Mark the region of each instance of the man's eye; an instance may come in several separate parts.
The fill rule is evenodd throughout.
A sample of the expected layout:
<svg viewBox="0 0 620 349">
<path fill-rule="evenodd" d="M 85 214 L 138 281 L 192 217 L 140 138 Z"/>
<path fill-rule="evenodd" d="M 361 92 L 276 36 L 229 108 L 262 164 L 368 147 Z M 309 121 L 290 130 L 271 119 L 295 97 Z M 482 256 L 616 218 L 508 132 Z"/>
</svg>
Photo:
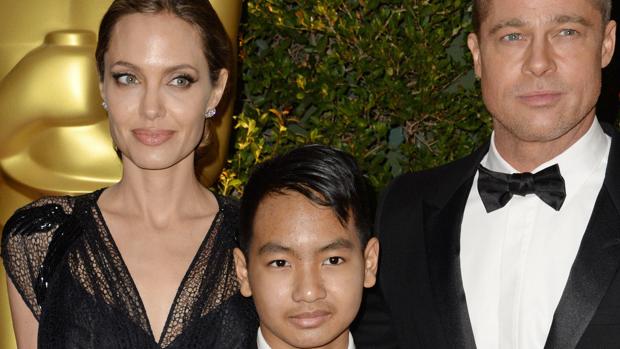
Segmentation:
<svg viewBox="0 0 620 349">
<path fill-rule="evenodd" d="M 342 257 L 334 256 L 335 257 L 330 257 L 325 260 L 323 264 L 326 265 L 336 265 L 341 264 L 345 261 L 344 260 Z"/>
<path fill-rule="evenodd" d="M 502 37 L 502 40 L 507 41 L 515 41 L 522 40 L 523 38 L 522 34 L 516 33 L 511 33 Z"/>
<path fill-rule="evenodd" d="M 575 36 L 577 33 L 577 31 L 573 29 L 562 29 L 559 34 L 562 36 Z"/>
<path fill-rule="evenodd" d="M 184 76 L 179 76 L 174 78 L 170 83 L 172 85 L 178 87 L 188 87 L 195 82 L 195 80 L 189 76 L 183 75 Z"/>
<path fill-rule="evenodd" d="M 116 81 L 120 84 L 125 85 L 132 85 L 137 84 L 139 83 L 137 79 L 134 75 L 126 73 L 122 73 L 118 74 L 114 74 L 113 76 Z"/>
<path fill-rule="evenodd" d="M 289 266 L 289 263 L 285 260 L 281 260 L 282 259 L 278 260 L 274 260 L 268 263 L 270 264 L 267 265 L 272 266 L 277 268 L 281 268 Z"/>
</svg>

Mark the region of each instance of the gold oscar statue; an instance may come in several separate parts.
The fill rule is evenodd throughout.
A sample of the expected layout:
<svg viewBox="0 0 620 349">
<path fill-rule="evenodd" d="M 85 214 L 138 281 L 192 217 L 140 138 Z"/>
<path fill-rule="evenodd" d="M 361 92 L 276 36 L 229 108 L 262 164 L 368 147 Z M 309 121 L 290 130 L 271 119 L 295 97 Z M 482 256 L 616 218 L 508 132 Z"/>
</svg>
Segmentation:
<svg viewBox="0 0 620 349">
<path fill-rule="evenodd" d="M 0 0 L 0 229 L 17 208 L 43 195 L 58 195 L 83 193 L 113 184 L 120 179 L 121 165 L 109 138 L 107 117 L 101 106 L 94 56 L 99 21 L 112 0 L 19 0 Z M 216 121 L 211 151 L 201 173 L 201 179 L 205 185 L 211 185 L 217 177 L 225 161 L 230 133 L 232 106 L 227 113 Z M 0 349 L 16 349 L 7 297 L 4 268 L 0 268 Z M 241 0 L 211 0 L 235 46 L 241 9 Z M 236 80 L 233 73 L 229 81 Z"/>
</svg>

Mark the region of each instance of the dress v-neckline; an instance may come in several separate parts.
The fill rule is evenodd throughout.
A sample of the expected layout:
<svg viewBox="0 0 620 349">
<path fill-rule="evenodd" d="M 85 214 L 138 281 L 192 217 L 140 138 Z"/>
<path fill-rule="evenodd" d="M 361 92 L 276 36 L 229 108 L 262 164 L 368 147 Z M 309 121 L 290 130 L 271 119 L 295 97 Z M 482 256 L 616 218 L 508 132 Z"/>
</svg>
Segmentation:
<svg viewBox="0 0 620 349">
<path fill-rule="evenodd" d="M 140 310 L 144 315 L 149 336 L 154 343 L 160 348 L 162 348 L 161 344 L 163 339 L 167 338 L 170 323 L 178 303 L 180 294 L 184 288 L 190 273 L 194 268 L 206 245 L 223 211 L 223 203 L 218 195 L 214 195 L 218 205 L 218 209 L 210 226 L 184 274 L 176 292 L 167 314 L 166 320 L 158 339 L 155 338 L 152 326 L 142 297 L 123 257 L 112 235 L 101 210 L 98 203 L 98 199 L 105 188 L 95 191 L 95 195 L 93 199 L 97 217 L 101 222 L 105 236 L 109 240 L 112 247 L 112 252 L 118 256 L 122 271 L 130 282 L 131 292 L 135 293 L 139 304 Z M 181 333 L 178 333 L 175 337 L 168 345 L 172 344 Z"/>
</svg>

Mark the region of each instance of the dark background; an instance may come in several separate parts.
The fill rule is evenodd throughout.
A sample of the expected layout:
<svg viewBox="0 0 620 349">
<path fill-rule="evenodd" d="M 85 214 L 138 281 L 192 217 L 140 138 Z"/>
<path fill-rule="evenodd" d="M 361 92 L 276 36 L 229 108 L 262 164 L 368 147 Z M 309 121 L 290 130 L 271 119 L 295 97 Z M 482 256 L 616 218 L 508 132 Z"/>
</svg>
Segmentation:
<svg viewBox="0 0 620 349">
<path fill-rule="evenodd" d="M 394 178 L 402 173 L 436 167 L 469 154 L 487 141 L 492 127 L 492 121 L 482 102 L 479 87 L 472 70 L 471 57 L 465 43 L 472 24 L 470 8 L 461 0 L 429 1 L 378 0 L 366 1 L 336 0 L 297 1 L 282 0 L 246 0 L 239 38 L 240 75 L 234 133 L 231 138 L 232 153 L 218 182 L 218 191 L 225 195 L 240 196 L 252 168 L 264 160 L 305 143 L 323 143 L 348 152 L 356 158 L 373 187 L 379 191 Z M 611 63 L 603 72 L 601 95 L 597 108 L 598 119 L 619 126 L 620 43 Z M 620 20 L 619 7 L 613 9 L 612 18 Z"/>
</svg>

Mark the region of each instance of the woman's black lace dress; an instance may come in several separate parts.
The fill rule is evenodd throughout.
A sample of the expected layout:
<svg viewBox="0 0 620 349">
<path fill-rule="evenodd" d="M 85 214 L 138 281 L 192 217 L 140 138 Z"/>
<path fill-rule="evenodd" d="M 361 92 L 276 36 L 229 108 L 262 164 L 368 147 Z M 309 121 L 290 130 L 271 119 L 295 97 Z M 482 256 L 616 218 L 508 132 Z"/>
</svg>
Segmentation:
<svg viewBox="0 0 620 349">
<path fill-rule="evenodd" d="M 245 348 L 256 340 L 257 318 L 251 301 L 240 295 L 235 277 L 232 253 L 238 221 L 237 204 L 229 199 L 218 197 L 219 210 L 178 290 L 159 342 L 155 341 L 144 307 L 134 283 L 107 228 L 96 202 L 101 192 L 97 192 L 77 197 L 50 197 L 39 200 L 17 211 L 6 224 L 2 238 L 2 257 L 8 275 L 39 322 L 38 348 L 207 348 Z"/>
</svg>

